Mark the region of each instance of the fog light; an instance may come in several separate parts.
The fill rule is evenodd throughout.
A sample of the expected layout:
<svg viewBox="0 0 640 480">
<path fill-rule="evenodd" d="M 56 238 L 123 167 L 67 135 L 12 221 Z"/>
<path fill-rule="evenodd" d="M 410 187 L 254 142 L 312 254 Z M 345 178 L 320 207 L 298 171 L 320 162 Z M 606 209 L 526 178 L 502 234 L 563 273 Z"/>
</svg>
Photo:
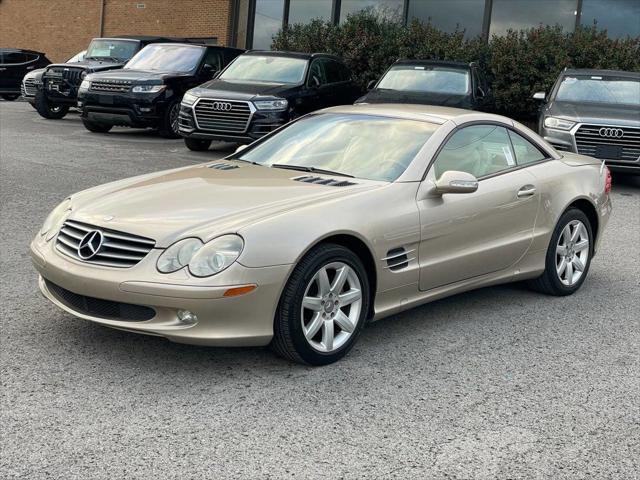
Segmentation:
<svg viewBox="0 0 640 480">
<path fill-rule="evenodd" d="M 179 310 L 177 314 L 179 319 L 182 323 L 189 324 L 193 324 L 197 323 L 198 319 L 196 315 L 194 313 L 187 310 Z"/>
<path fill-rule="evenodd" d="M 152 110 L 151 108 L 147 107 L 140 107 L 140 111 L 146 113 L 151 112 Z"/>
</svg>

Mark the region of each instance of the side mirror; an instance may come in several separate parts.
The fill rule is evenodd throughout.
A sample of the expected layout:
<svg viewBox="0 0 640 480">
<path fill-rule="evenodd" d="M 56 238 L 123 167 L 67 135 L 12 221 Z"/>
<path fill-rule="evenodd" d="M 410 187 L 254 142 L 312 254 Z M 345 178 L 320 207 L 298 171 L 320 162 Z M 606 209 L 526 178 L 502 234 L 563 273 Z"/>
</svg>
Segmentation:
<svg viewBox="0 0 640 480">
<path fill-rule="evenodd" d="M 533 99 L 541 101 L 545 101 L 546 99 L 546 93 L 544 92 L 537 92 L 533 94 Z"/>
<path fill-rule="evenodd" d="M 367 85 L 367 90 L 372 90 L 375 86 L 377 82 L 376 80 L 371 80 Z"/>
<path fill-rule="evenodd" d="M 458 171 L 445 171 L 435 183 L 435 190 L 437 194 L 458 193 L 472 193 L 477 191 L 479 184 L 477 178 L 470 173 Z"/>
<path fill-rule="evenodd" d="M 248 147 L 248 145 L 244 144 L 242 144 L 237 147 L 234 153 L 236 154 L 242 151 Z"/>
</svg>

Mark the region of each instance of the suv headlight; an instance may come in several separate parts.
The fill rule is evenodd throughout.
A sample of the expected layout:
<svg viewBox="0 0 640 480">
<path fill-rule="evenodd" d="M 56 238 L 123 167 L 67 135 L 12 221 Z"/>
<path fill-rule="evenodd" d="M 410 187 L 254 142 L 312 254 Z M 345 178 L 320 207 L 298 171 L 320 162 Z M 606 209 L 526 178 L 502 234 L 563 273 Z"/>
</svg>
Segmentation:
<svg viewBox="0 0 640 480">
<path fill-rule="evenodd" d="M 166 85 L 137 85 L 132 87 L 132 92 L 137 93 L 157 93 L 161 92 L 166 89 Z"/>
<path fill-rule="evenodd" d="M 259 100 L 253 102 L 255 106 L 258 110 L 263 110 L 280 111 L 288 109 L 288 101 L 285 99 L 274 99 L 272 100 Z"/>
<path fill-rule="evenodd" d="M 91 82 L 87 80 L 83 80 L 79 88 L 80 91 L 88 91 L 91 85 Z"/>
<path fill-rule="evenodd" d="M 45 237 L 48 242 L 56 234 L 58 225 L 60 224 L 62 220 L 71 210 L 71 202 L 70 198 L 67 198 L 52 210 L 45 220 L 45 221 L 40 231 L 40 234 Z"/>
<path fill-rule="evenodd" d="M 186 105 L 192 105 L 197 101 L 199 97 L 188 92 L 186 92 L 183 97 L 182 99 L 182 103 Z"/>
<path fill-rule="evenodd" d="M 191 274 L 198 277 L 207 277 L 218 273 L 229 267 L 236 261 L 243 249 L 244 241 L 240 236 L 233 234 L 228 234 L 216 238 L 205 244 L 197 238 L 190 238 L 178 241 L 168 248 L 158 257 L 157 268 L 161 273 L 171 273 L 179 270 L 187 266 Z"/>
<path fill-rule="evenodd" d="M 546 117 L 544 121 L 544 126 L 548 128 L 552 128 L 562 130 L 569 130 L 577 123 L 575 122 L 555 117 Z"/>
</svg>

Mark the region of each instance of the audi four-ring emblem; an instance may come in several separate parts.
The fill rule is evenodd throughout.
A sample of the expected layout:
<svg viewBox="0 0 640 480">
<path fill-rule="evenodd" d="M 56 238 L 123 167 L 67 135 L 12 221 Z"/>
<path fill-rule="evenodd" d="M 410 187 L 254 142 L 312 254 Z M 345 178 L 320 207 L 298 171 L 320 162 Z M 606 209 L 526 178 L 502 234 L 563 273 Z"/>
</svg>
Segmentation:
<svg viewBox="0 0 640 480">
<path fill-rule="evenodd" d="M 233 108 L 231 103 L 223 102 L 214 102 L 212 105 L 213 110 L 222 111 L 229 111 Z"/>
<path fill-rule="evenodd" d="M 621 138 L 624 136 L 624 132 L 622 129 L 618 128 L 608 128 L 604 127 L 599 129 L 599 134 L 601 137 L 614 138 Z"/>
</svg>

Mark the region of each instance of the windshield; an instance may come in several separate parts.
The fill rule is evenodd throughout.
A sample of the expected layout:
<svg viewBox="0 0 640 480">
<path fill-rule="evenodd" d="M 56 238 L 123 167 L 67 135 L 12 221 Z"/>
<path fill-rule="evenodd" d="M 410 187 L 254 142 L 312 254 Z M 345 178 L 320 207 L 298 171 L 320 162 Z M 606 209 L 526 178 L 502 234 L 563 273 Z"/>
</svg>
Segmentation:
<svg viewBox="0 0 640 480">
<path fill-rule="evenodd" d="M 418 92 L 466 95 L 470 90 L 470 72 L 464 70 L 430 66 L 398 66 L 390 69 L 378 84 L 376 88 Z"/>
<path fill-rule="evenodd" d="M 419 121 L 360 114 L 335 114 L 327 113 L 313 115 L 299 120 L 236 157 L 240 159 L 268 166 L 273 165 L 311 167 L 370 180 L 393 181 L 401 175 L 427 140 L 439 126 Z"/>
<path fill-rule="evenodd" d="M 153 44 L 145 47 L 139 52 L 128 62 L 124 68 L 128 69 L 132 69 L 156 71 L 189 72 L 196 69 L 203 54 L 203 48 L 196 46 L 172 45 L 165 45 Z"/>
<path fill-rule="evenodd" d="M 222 74 L 219 78 L 224 80 L 231 81 L 258 82 L 262 83 L 295 84 L 301 83 L 304 79 L 307 63 L 306 59 L 284 57 L 251 55 L 243 55 L 236 58 Z"/>
<path fill-rule="evenodd" d="M 625 77 L 587 75 L 583 76 L 568 76 L 564 77 L 558 89 L 555 100 L 558 101 L 596 103 L 629 105 L 640 107 L 640 79 L 636 79 Z"/>
<path fill-rule="evenodd" d="M 93 39 L 86 52 L 86 59 L 96 59 L 100 60 L 104 59 L 108 59 L 116 61 L 128 61 L 138 50 L 140 44 L 136 41 L 119 40 L 107 39 Z"/>
</svg>

